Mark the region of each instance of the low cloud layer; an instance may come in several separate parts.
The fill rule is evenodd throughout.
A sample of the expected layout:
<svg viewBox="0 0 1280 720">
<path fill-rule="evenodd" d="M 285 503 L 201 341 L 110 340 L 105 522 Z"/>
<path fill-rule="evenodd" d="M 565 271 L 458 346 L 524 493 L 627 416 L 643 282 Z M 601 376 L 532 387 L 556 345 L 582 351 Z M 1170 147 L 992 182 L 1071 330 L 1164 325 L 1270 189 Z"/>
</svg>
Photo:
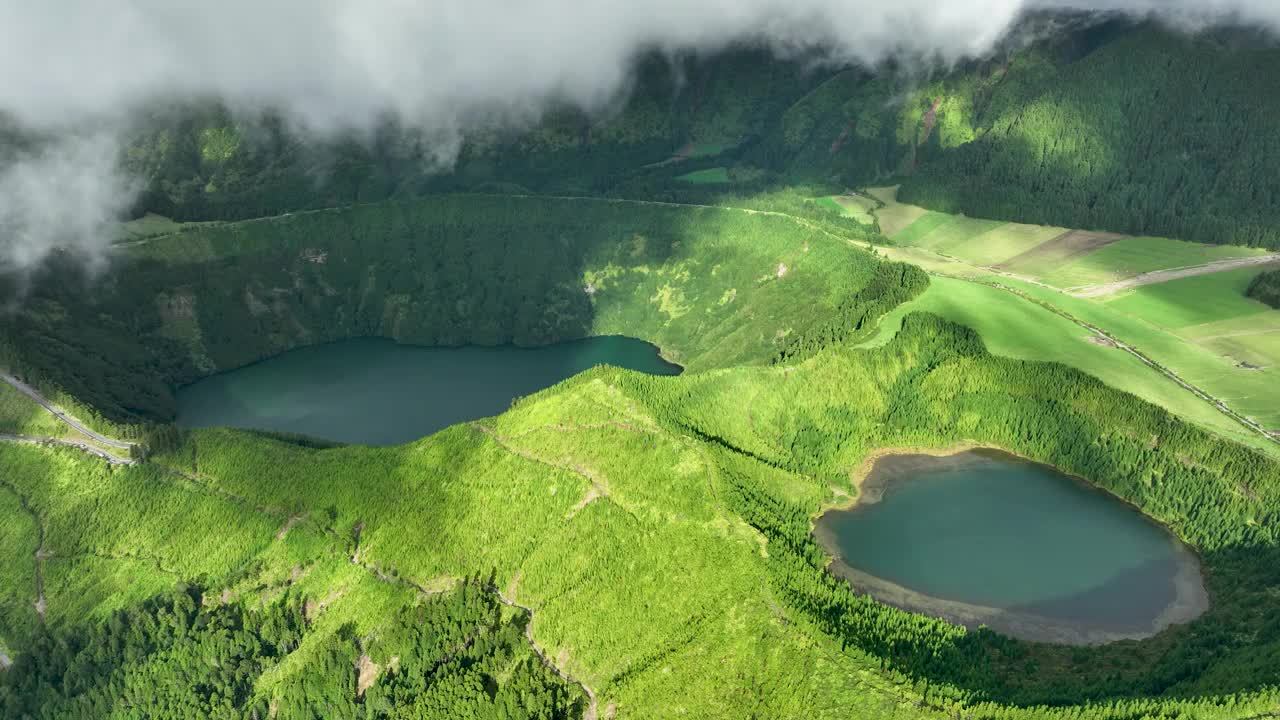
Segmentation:
<svg viewBox="0 0 1280 720">
<path fill-rule="evenodd" d="M 28 270 L 56 250 L 75 253 L 85 259 L 91 268 L 101 262 L 105 245 L 111 238 L 110 228 L 132 201 L 138 184 L 123 174 L 118 167 L 118 146 L 113 138 L 105 134 L 69 135 L 36 150 L 20 152 L 10 163 L 0 169 L 0 271 Z"/>
<path fill-rule="evenodd" d="M 217 3 L 176 3 L 171 0 L 0 0 L 0 111 L 30 130 L 76 133 L 117 126 L 154 101 L 215 99 L 238 111 L 276 110 L 302 129 L 320 133 L 372 127 L 389 114 L 448 145 L 473 122 L 531 123 L 553 99 L 596 110 L 616 101 L 626 89 L 631 60 L 644 48 L 712 51 L 735 41 L 763 41 L 782 53 L 816 48 L 845 60 L 871 65 L 892 56 L 947 62 L 988 53 L 1026 10 L 1060 9 L 1156 14 L 1178 24 L 1232 21 L 1280 29 L 1280 3 L 1273 0 L 709 0 L 523 0 L 223 0 Z M 119 175 L 76 140 L 2 170 L 0 189 L 21 191 L 0 201 L 0 221 L 27 228 L 24 239 L 0 239 L 0 259 L 18 263 L 40 255 L 40 243 L 66 242 L 65 233 L 42 233 L 36 223 L 55 216 L 45 214 L 51 199 L 37 196 L 58 187 L 54 173 L 83 160 L 82 175 L 97 173 L 102 186 L 118 187 Z M 94 233 L 103 214 L 122 206 L 118 194 L 89 187 L 83 176 L 75 193 L 61 195 L 62 218 L 84 214 L 71 228 Z M 90 249 L 103 239 L 81 239 L 72 244 Z"/>
</svg>

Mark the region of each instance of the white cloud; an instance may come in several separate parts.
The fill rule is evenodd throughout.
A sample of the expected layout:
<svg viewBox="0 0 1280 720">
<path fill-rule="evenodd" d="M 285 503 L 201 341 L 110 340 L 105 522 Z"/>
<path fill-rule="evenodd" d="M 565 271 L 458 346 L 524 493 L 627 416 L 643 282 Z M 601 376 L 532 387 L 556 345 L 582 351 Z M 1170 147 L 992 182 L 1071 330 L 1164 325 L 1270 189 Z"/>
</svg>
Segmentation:
<svg viewBox="0 0 1280 720">
<path fill-rule="evenodd" d="M 137 185 L 120 172 L 117 165 L 118 146 L 108 135 L 68 135 L 33 152 L 21 152 L 0 170 L 0 270 L 27 270 L 39 263 L 55 248 L 76 252 L 94 266 L 103 260 L 102 252 L 111 239 L 110 229 L 116 218 L 132 201 Z"/>
<path fill-rule="evenodd" d="M 782 52 L 818 47 L 846 60 L 872 64 L 891 56 L 926 57 L 946 62 L 987 53 L 1025 10 L 1052 8 L 1158 13 L 1181 22 L 1227 18 L 1280 28 L 1280 3 L 1275 0 L 691 0 L 223 0 L 214 3 L 183 0 L 0 0 L 0 110 L 28 128 L 60 132 L 109 127 L 155 100 L 216 99 L 238 110 L 276 109 L 300 127 L 320 132 L 371 127 L 390 112 L 447 148 L 456 147 L 458 130 L 476 122 L 528 122 L 554 98 L 590 109 L 606 106 L 625 88 L 631 59 L 647 48 L 712 50 L 740 40 L 761 40 Z M 92 233 L 104 212 L 123 205 L 98 188 L 121 179 L 99 154 L 83 155 L 79 141 L 50 155 L 26 158 L 3 176 L 23 192 L 2 201 L 8 223 L 19 217 L 28 229 L 25 239 L 0 239 L 3 256 L 21 262 L 41 253 L 34 222 L 75 215 L 75 206 L 51 214 L 40 189 L 56 190 L 62 179 L 81 181 L 76 202 L 89 216 L 70 225 Z M 80 161 L 82 174 L 101 173 L 96 182 L 55 176 L 45 183 L 30 173 L 60 171 Z M 73 242 L 86 248 L 102 240 Z"/>
</svg>

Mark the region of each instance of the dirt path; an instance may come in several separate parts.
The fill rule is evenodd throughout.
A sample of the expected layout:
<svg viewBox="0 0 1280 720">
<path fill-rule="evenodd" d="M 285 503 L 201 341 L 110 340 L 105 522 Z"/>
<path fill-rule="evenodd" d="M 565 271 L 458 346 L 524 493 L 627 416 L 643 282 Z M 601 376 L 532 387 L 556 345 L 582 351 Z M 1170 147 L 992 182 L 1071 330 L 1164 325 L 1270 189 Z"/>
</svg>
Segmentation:
<svg viewBox="0 0 1280 720">
<path fill-rule="evenodd" d="M 1069 289 L 1068 292 L 1081 298 L 1091 298 L 1113 294 L 1126 290 L 1152 284 L 1157 284 L 1184 278 L 1216 273 L 1254 266 L 1280 266 L 1280 254 L 1269 255 L 1216 261 L 1200 265 L 1146 272 L 1127 279 L 1103 284 Z"/>
<path fill-rule="evenodd" d="M 43 565 L 50 554 L 45 548 L 46 534 L 44 525 L 40 516 L 30 505 L 27 497 L 20 492 L 14 487 L 0 480 L 0 486 L 13 493 L 18 500 L 20 507 L 31 517 L 37 532 L 37 547 L 33 553 L 35 598 L 33 606 L 42 623 L 45 619 L 47 604 L 44 589 Z"/>
<path fill-rule="evenodd" d="M 509 607 L 520 609 L 529 615 L 529 621 L 525 626 L 525 636 L 534 652 L 546 667 L 566 682 L 572 684 L 580 686 L 588 697 L 589 703 L 583 715 L 583 720 L 598 720 L 598 702 L 595 692 L 583 682 L 577 679 L 554 663 L 537 644 L 532 635 L 532 627 L 534 615 L 533 608 L 517 603 L 514 599 L 510 599 L 497 587 L 489 588 L 495 593 L 500 602 Z"/>
<path fill-rule="evenodd" d="M 588 481 L 589 487 L 581 500 L 571 508 L 565 519 L 570 519 L 588 504 L 600 498 L 606 498 L 610 495 L 606 479 L 593 470 L 579 464 L 566 464 L 549 461 L 529 451 L 510 444 L 510 438 L 503 437 L 491 428 L 473 423 L 473 426 L 489 437 L 504 450 L 532 462 L 557 470 L 574 474 Z"/>
</svg>

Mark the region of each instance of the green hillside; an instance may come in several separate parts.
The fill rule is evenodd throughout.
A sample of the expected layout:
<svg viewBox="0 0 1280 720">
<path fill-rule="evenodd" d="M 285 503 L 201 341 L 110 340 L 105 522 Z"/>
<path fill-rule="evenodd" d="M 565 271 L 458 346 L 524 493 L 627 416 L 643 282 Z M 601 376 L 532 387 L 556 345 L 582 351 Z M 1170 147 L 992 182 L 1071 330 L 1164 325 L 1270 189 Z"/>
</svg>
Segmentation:
<svg viewBox="0 0 1280 720">
<path fill-rule="evenodd" d="M 123 160 L 146 183 L 134 211 L 187 221 L 240 219 L 446 191 L 525 192 L 669 199 L 694 192 L 707 199 L 740 189 L 757 191 L 801 182 L 827 184 L 832 192 L 901 179 L 903 201 L 967 216 L 1221 244 L 1280 247 L 1274 228 L 1280 189 L 1268 171 L 1280 153 L 1268 128 L 1276 100 L 1259 82 L 1280 64 L 1279 50 L 1245 31 L 1225 29 L 1188 36 L 1156 26 L 1112 21 L 1064 30 L 982 62 L 963 64 L 924 83 L 909 72 L 868 72 L 741 48 L 713 55 L 639 59 L 635 84 L 624 103 L 599 117 L 564 107 L 552 110 L 536 127 L 513 133 L 479 129 L 464 137 L 457 161 L 444 169 L 412 130 L 391 122 L 378 129 L 371 143 L 352 137 L 320 142 L 296 136 L 279 118 L 244 119 L 215 106 L 158 115 L 138 125 Z M 130 233 L 163 227 L 155 217 Z"/>
<path fill-rule="evenodd" d="M 872 352 L 831 348 L 797 365 L 721 370 L 664 379 L 601 368 L 522 401 L 499 418 L 459 426 L 403 448 L 314 450 L 225 429 L 195 432 L 156 464 L 114 471 L 67 451 L 4 449 L 4 484 L 34 514 L 17 547 L 36 545 L 38 522 L 48 551 L 41 565 L 51 624 L 98 623 L 187 577 L 200 577 L 221 601 L 293 596 L 324 607 L 300 638 L 242 667 L 261 675 L 237 707 L 285 701 L 305 676 L 308 697 L 343 695 L 343 679 L 314 672 L 353 650 L 341 638 L 361 637 L 359 649 L 382 668 L 396 651 L 398 606 L 416 586 L 432 593 L 480 571 L 508 598 L 533 608 L 532 639 L 620 716 L 651 717 L 674 707 L 701 717 L 880 717 L 888 707 L 907 717 L 1128 717 L 1136 705 L 1158 716 L 1231 717 L 1275 703 L 1271 602 L 1280 466 L 1063 366 L 1003 359 L 985 354 L 976 335 L 928 316 L 913 315 L 890 344 Z M 948 447 L 964 440 L 1001 446 L 1091 479 L 1167 523 L 1202 552 L 1215 605 L 1208 615 L 1148 640 L 1085 649 L 1033 644 L 959 628 L 876 604 L 825 573 L 826 558 L 809 535 L 809 517 L 850 487 L 848 474 L 874 447 Z M 28 606 L 5 621 L 5 642 L 19 648 L 39 633 Z M 31 588 L 28 564 L 9 571 L 9 607 L 21 608 Z M 1089 709 L 1034 710 L 1085 700 Z"/>
<path fill-rule="evenodd" d="M 43 387 L 61 390 L 116 422 L 168 421 L 173 415 L 172 387 L 297 347 L 352 337 L 379 336 L 419 345 L 540 345 L 592 335 L 626 334 L 653 342 L 672 360 L 692 370 L 767 362 L 779 354 L 794 355 L 829 337 L 869 329 L 878 315 L 924 287 L 924 274 L 913 268 L 881 262 L 848 242 L 790 218 L 761 212 L 596 200 L 447 195 L 191 229 L 124 247 L 117 270 L 87 291 L 75 268 L 53 268 L 33 287 L 18 313 L 0 327 L 0 346 L 7 366 Z"/>
<path fill-rule="evenodd" d="M 141 189 L 105 261 L 88 272 L 73 253 L 56 252 L 31 273 L 0 270 L 0 366 L 118 443 L 109 462 L 91 452 L 101 444 L 4 381 L 0 388 L 0 611 L 0 715 L 6 718 L 469 719 L 827 718 L 838 720 L 1257 720 L 1280 717 L 1280 279 L 1263 255 L 1280 245 L 1275 45 L 1239 27 L 1187 34 L 1145 23 L 1072 16 L 1062 29 L 997 48 L 989 58 L 921 75 L 911 63 L 856 69 L 794 47 L 785 60 L 742 44 L 712 53 L 651 52 L 635 58 L 628 95 L 600 114 L 554 105 L 529 126 L 469 129 L 443 164 L 419 132 L 392 119 L 360 136 L 309 136 L 267 110 L 251 117 L 205 102 L 156 109 L 132 123 L 122 161 Z M 1120 499 L 1196 551 L 1211 604 L 1205 614 L 1147 637 L 1091 646 L 1032 642 L 899 609 L 853 590 L 812 534 L 819 514 L 858 501 L 867 464 L 884 451 L 943 452 L 989 447 L 1054 467 Z M 420 346 L 537 346 L 608 334 L 647 340 L 685 372 L 661 378 L 601 365 L 511 403 L 509 409 L 396 447 L 363 447 L 280 433 L 176 427 L 178 387 L 303 347 L 367 336 Z M 0 147 L 45 141 L 1 125 Z"/>
<path fill-rule="evenodd" d="M 940 95 L 975 103 L 973 116 L 962 119 L 975 138 L 970 142 L 933 151 L 923 169 L 903 184 L 902 199 L 935 209 L 1026 222 L 1170 237 L 1209 243 L 1280 247 L 1275 213 L 1280 186 L 1265 168 L 1273 166 L 1280 149 L 1268 127 L 1277 110 L 1275 94 L 1260 90 L 1260 79 L 1273 75 L 1280 53 L 1265 41 L 1210 35 L 1191 37 L 1145 28 L 1114 35 L 1078 58 L 1053 47 L 1037 47 L 1015 55 L 1006 64 L 978 69 L 943 83 Z M 985 96 L 973 94 L 973 84 L 988 83 Z"/>
</svg>

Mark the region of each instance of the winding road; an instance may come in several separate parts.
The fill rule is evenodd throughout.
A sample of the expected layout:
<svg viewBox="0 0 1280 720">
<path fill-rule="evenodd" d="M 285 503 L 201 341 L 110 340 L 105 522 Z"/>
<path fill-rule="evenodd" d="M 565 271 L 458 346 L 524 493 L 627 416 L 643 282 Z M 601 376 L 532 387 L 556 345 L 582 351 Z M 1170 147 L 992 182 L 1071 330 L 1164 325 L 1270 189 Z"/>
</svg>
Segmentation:
<svg viewBox="0 0 1280 720">
<path fill-rule="evenodd" d="M 98 457 L 113 465 L 132 465 L 137 462 L 131 458 L 117 456 L 104 450 L 85 443 L 81 443 L 57 438 L 39 437 L 0 433 L 0 442 L 7 442 L 46 445 L 53 445 L 73 448 Z"/>
<path fill-rule="evenodd" d="M 133 443 L 113 439 L 98 433 L 54 405 L 33 388 L 7 372 L 0 372 L 0 379 L 22 393 L 79 432 L 101 444 L 120 449 L 128 450 L 133 447 Z"/>
<path fill-rule="evenodd" d="M 112 464 L 121 465 L 132 465 L 136 462 L 129 454 L 135 444 L 102 435 L 56 406 L 33 388 L 7 372 L 0 371 L 0 380 L 9 385 L 42 407 L 70 427 L 94 442 L 107 447 L 125 450 L 126 454 L 122 456 L 92 445 L 72 440 L 0 433 L 0 441 L 64 446 L 77 449 L 101 458 Z"/>
</svg>

